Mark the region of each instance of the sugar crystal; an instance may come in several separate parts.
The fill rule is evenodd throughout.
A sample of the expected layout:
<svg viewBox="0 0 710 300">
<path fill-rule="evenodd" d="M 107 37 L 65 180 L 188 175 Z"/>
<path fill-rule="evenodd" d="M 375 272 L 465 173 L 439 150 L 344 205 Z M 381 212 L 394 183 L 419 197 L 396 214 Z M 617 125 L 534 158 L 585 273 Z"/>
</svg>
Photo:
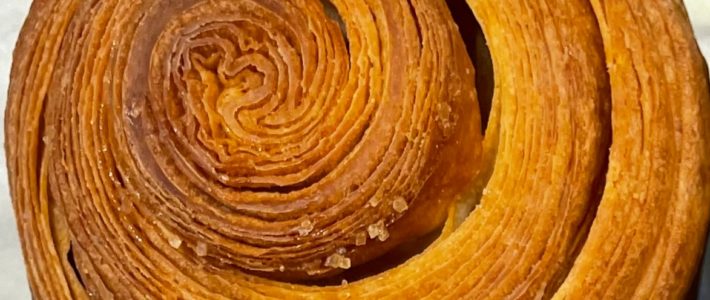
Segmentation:
<svg viewBox="0 0 710 300">
<path fill-rule="evenodd" d="M 356 236 L 356 238 L 355 242 L 356 246 L 362 246 L 366 244 L 367 238 L 367 233 L 363 232 L 359 232 Z"/>
<path fill-rule="evenodd" d="M 314 226 L 313 222 L 307 219 L 307 220 L 302 221 L 297 229 L 300 236 L 305 236 L 309 234 L 314 228 Z"/>
<path fill-rule="evenodd" d="M 384 220 L 381 220 L 377 222 L 377 223 L 369 225 L 367 230 L 369 235 L 371 239 L 377 238 L 380 241 L 384 241 L 388 239 L 389 237 L 389 233 L 386 228 L 384 224 Z"/>
<path fill-rule="evenodd" d="M 399 196 L 395 198 L 392 205 L 393 205 L 394 210 L 399 213 L 401 213 L 407 210 L 408 208 L 408 204 L 404 197 Z"/>
<path fill-rule="evenodd" d="M 340 254 L 336 253 L 334 253 L 327 258 L 325 262 L 325 266 L 333 268 L 349 269 L 351 266 L 351 262 L 350 258 L 348 258 Z"/>
</svg>

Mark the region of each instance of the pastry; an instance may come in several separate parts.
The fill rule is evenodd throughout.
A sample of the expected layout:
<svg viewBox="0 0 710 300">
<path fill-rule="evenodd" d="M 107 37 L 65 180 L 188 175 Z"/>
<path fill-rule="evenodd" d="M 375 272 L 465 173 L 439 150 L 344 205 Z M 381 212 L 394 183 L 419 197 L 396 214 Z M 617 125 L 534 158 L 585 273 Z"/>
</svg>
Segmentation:
<svg viewBox="0 0 710 300">
<path fill-rule="evenodd" d="M 7 159 L 12 197 L 32 292 L 36 299 L 445 299 L 553 298 L 558 299 L 680 298 L 687 292 L 699 262 L 710 215 L 710 93 L 707 70 L 681 2 L 673 0 L 501 0 L 442 1 L 438 0 L 35 0 L 15 50 L 5 122 Z M 476 70 L 465 41 L 471 20 L 455 22 L 456 6 L 471 10 L 482 28 L 492 60 L 494 89 L 486 126 L 482 126 Z"/>
</svg>

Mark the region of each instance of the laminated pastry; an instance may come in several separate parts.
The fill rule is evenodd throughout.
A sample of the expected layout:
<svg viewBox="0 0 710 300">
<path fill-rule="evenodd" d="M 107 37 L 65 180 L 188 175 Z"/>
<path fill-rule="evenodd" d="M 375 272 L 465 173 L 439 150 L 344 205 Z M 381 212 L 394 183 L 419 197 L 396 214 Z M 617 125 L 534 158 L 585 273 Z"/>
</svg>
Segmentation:
<svg viewBox="0 0 710 300">
<path fill-rule="evenodd" d="M 707 68 L 699 52 L 682 2 L 674 0 L 467 0 L 467 4 L 438 0 L 35 0 L 15 50 L 5 121 L 5 144 L 12 197 L 32 292 L 36 299 L 471 299 L 532 298 L 578 299 L 681 298 L 688 291 L 699 261 L 710 215 L 710 92 Z M 453 21 L 461 8 L 472 10 L 485 36 L 492 60 L 494 91 L 484 134 L 475 81 L 476 73 L 464 40 L 474 20 Z"/>
</svg>

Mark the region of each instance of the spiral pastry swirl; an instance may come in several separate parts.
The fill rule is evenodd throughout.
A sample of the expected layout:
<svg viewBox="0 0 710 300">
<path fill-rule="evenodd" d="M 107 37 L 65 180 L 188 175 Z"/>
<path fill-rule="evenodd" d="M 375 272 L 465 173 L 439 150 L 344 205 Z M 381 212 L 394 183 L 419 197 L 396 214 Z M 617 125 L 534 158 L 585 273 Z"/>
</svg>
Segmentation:
<svg viewBox="0 0 710 300">
<path fill-rule="evenodd" d="M 631 298 L 679 298 L 686 293 L 695 271 L 710 216 L 710 92 L 707 69 L 698 50 L 682 3 L 674 0 L 467 0 L 488 42 L 496 77 L 492 109 L 483 135 L 474 71 L 460 27 L 472 24 L 455 24 L 449 0 L 35 0 L 16 48 L 5 120 L 6 148 L 12 195 L 33 295 L 39 299 L 336 299 Z M 383 256 L 414 244 L 428 247 L 389 270 L 373 271 Z M 323 286 L 334 278 L 357 278 L 354 282 Z"/>
</svg>

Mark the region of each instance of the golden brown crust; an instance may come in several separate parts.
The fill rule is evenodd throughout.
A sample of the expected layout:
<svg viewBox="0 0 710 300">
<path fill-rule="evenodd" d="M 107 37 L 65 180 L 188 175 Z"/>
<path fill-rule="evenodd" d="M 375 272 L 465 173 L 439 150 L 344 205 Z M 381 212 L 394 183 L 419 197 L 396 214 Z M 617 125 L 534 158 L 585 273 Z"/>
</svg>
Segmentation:
<svg viewBox="0 0 710 300">
<path fill-rule="evenodd" d="M 678 298 L 686 292 L 700 254 L 710 212 L 708 187 L 710 126 L 708 76 L 681 3 L 673 0 L 631 1 L 577 0 L 468 0 L 489 42 L 495 73 L 495 94 L 485 140 L 481 134 L 473 67 L 445 0 L 333 0 L 347 32 L 327 16 L 321 1 L 243 0 L 35 0 L 16 48 L 5 120 L 8 166 L 12 195 L 33 295 L 39 299 L 130 298 L 204 299 L 299 298 L 317 299 L 520 298 Z M 436 229 L 446 220 L 442 234 L 420 254 L 387 271 L 338 286 L 323 287 L 288 282 L 329 277 L 372 260 Z"/>
<path fill-rule="evenodd" d="M 572 270 L 556 297 L 574 299 L 581 297 L 599 299 L 622 299 L 637 298 L 680 299 L 691 283 L 704 243 L 710 204 L 708 196 L 708 164 L 710 119 L 707 69 L 699 52 L 682 4 L 675 1 L 616 1 L 594 0 L 593 4 L 604 39 L 612 90 L 612 111 L 613 121 L 613 139 L 605 191 L 589 236 Z"/>
</svg>

